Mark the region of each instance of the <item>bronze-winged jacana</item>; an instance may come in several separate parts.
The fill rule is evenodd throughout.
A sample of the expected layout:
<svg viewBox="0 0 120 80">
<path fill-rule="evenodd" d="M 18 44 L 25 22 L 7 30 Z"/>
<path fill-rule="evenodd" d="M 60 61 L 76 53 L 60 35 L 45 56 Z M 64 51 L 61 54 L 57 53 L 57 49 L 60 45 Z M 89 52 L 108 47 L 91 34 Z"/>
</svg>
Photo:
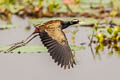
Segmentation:
<svg viewBox="0 0 120 80">
<path fill-rule="evenodd" d="M 72 51 L 70 47 L 69 46 L 68 42 L 64 33 L 62 30 L 70 26 L 71 25 L 78 24 L 79 22 L 79 20 L 75 19 L 71 21 L 54 20 L 53 20 L 43 23 L 44 24 L 40 25 L 35 26 L 35 31 L 26 39 L 22 41 L 17 43 L 7 50 L 7 52 L 11 51 L 17 48 L 25 45 L 29 42 L 34 38 L 39 35 L 41 39 L 41 40 L 45 47 L 47 47 L 48 51 L 52 57 L 53 60 L 54 58 L 55 62 L 59 63 L 57 64 L 62 66 L 60 67 L 68 68 L 73 67 L 74 64 L 76 64 L 72 54 Z"/>
</svg>

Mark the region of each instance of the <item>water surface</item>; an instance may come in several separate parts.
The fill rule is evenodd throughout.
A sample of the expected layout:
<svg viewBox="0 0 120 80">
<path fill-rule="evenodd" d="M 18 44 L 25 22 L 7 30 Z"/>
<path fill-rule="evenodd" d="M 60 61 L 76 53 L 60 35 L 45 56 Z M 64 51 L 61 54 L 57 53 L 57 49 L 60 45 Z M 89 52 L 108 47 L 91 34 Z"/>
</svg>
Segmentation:
<svg viewBox="0 0 120 80">
<path fill-rule="evenodd" d="M 90 28 L 78 27 L 79 31 L 76 35 L 76 45 L 78 45 L 82 42 L 86 42 L 86 48 L 87 49 L 83 50 L 76 51 L 76 57 L 75 57 L 77 64 L 75 67 L 68 70 L 65 70 L 61 68 L 55 63 L 54 62 L 49 54 L 50 53 L 39 53 L 41 54 L 36 53 L 32 53 L 26 54 L 28 53 L 18 54 L 10 54 L 0 53 L 0 80 L 120 80 L 120 75 L 119 77 L 120 72 L 119 67 L 120 69 L 120 59 L 118 55 L 114 55 L 110 56 L 104 53 L 101 53 L 101 58 L 98 57 L 94 60 L 89 47 L 87 47 L 88 42 L 89 44 L 88 35 L 91 33 Z M 29 25 L 28 19 L 23 19 L 25 20 L 18 18 L 14 18 L 13 21 L 14 24 L 19 24 L 19 27 L 13 29 L 5 30 L 1 30 L 0 33 L 0 45 L 7 45 L 20 41 L 24 39 L 28 36 L 33 32 L 34 28 L 33 28 L 29 31 L 25 31 L 25 27 Z M 67 38 L 69 42 L 69 44 L 72 44 L 71 35 L 72 34 L 67 32 L 67 31 L 75 29 L 75 27 L 71 27 L 65 30 Z M 39 37 L 37 37 L 28 44 L 31 45 L 42 45 L 40 40 Z M 4 24 L 2 21 L 1 24 Z"/>
</svg>

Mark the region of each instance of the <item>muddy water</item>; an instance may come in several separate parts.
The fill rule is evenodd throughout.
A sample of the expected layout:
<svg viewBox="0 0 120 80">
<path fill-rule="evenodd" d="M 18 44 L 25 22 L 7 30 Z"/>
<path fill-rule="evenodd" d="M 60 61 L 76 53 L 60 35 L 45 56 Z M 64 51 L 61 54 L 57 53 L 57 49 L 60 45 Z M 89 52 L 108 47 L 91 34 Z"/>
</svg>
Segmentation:
<svg viewBox="0 0 120 80">
<path fill-rule="evenodd" d="M 0 53 L 0 80 L 120 80 L 120 75 L 119 77 L 120 72 L 119 67 L 120 69 L 120 60 L 119 56 L 116 55 L 110 56 L 104 53 L 102 53 L 101 58 L 97 58 L 94 60 L 89 47 L 88 48 L 85 44 L 86 48 L 87 49 L 83 50 L 76 51 L 76 57 L 75 57 L 77 64 L 75 67 L 69 70 L 66 70 L 62 69 L 56 65 L 49 55 L 49 53 L 45 53 L 37 54 L 39 53 L 23 54 L 8 54 Z M 0 45 L 7 45 L 20 41 L 28 36 L 34 29 L 33 27 L 30 31 L 25 31 L 25 26 L 28 26 L 29 22 L 28 23 L 28 19 L 24 19 L 16 18 L 11 21 L 15 24 L 19 24 L 19 27 L 12 29 L 0 31 Z M 89 42 L 88 39 L 88 35 L 91 33 L 88 28 L 79 27 L 79 31 L 76 35 L 76 44 L 78 45 L 82 42 Z M 72 44 L 71 37 L 71 33 L 69 33 L 66 31 L 75 29 L 76 28 L 72 27 L 65 30 L 67 38 L 68 38 L 69 44 Z M 39 37 L 37 37 L 28 44 L 31 45 L 41 45 L 41 43 Z M 0 22 L 2 24 L 4 24 L 4 22 Z"/>
</svg>

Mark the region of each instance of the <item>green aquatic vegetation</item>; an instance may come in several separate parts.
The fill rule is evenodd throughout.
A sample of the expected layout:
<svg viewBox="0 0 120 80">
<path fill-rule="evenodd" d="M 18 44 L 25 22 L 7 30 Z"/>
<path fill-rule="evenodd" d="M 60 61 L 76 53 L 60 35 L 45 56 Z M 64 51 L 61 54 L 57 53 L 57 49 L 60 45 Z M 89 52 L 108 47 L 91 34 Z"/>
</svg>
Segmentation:
<svg viewBox="0 0 120 80">
<path fill-rule="evenodd" d="M 79 19 L 79 20 L 84 22 L 85 23 L 79 25 L 87 25 L 97 23 L 99 21 L 100 21 L 99 19 L 90 18 L 80 17 L 54 17 L 52 18 L 30 18 L 29 21 L 34 24 L 38 24 L 39 23 L 40 24 L 47 21 L 52 20 L 64 20 L 68 21 L 74 19 Z M 101 20 L 101 21 L 101 23 L 104 23 L 105 21 L 106 20 Z M 118 20 L 113 21 L 116 22 Z"/>
<path fill-rule="evenodd" d="M 110 52 L 107 53 L 112 54 L 112 52 L 118 54 L 120 54 L 120 43 L 119 45 L 120 41 L 120 27 L 118 24 L 117 26 L 113 26 L 113 28 L 112 28 L 108 26 L 107 26 L 104 28 L 99 28 L 95 31 L 97 32 L 94 32 L 95 37 L 94 35 L 93 37 L 95 38 L 92 39 L 92 43 L 96 44 L 95 49 L 95 51 L 97 54 L 101 52 L 102 50 L 103 52 L 105 48 L 106 49 Z"/>
<path fill-rule="evenodd" d="M 20 25 L 10 24 L 2 24 L 4 25 L 0 25 L 0 28 L 1 30 L 14 28 L 19 26 Z"/>
<path fill-rule="evenodd" d="M 8 5 L 11 4 L 13 4 L 17 1 L 15 0 L 1 0 L 1 3 Z"/>
<path fill-rule="evenodd" d="M 54 1 L 56 0 L 50 0 L 49 5 L 47 7 L 48 12 L 53 13 L 57 11 L 57 10 L 61 8 L 60 4 L 56 2 Z"/>
<path fill-rule="evenodd" d="M 108 26 L 106 26 L 106 28 L 107 32 L 111 35 L 113 31 L 112 28 L 111 28 Z"/>
<path fill-rule="evenodd" d="M 21 13 L 19 11 L 25 8 L 24 7 L 24 6 L 16 4 L 17 5 L 12 6 L 14 5 L 9 5 L 9 11 L 13 14 L 17 13 L 17 12 Z"/>
<path fill-rule="evenodd" d="M 26 31 L 30 31 L 31 30 L 31 26 L 26 26 L 25 29 Z"/>
<path fill-rule="evenodd" d="M 116 11 L 120 12 L 120 4 L 119 6 L 120 2 L 119 0 L 110 0 L 109 5 L 112 9 L 113 7 L 113 10 L 118 10 Z"/>
<path fill-rule="evenodd" d="M 45 48 L 43 45 L 27 45 L 16 49 L 11 52 L 12 53 L 42 53 L 47 52 L 46 46 Z M 85 47 L 83 46 L 78 46 L 70 45 L 70 46 L 73 51 L 78 50 L 85 49 Z M 4 52 L 9 48 L 11 47 L 9 46 L 0 46 L 0 52 Z"/>
<path fill-rule="evenodd" d="M 71 14 L 68 12 L 76 12 L 80 13 L 83 12 L 87 12 L 88 14 L 91 13 L 95 13 L 93 14 L 97 15 L 95 14 L 99 12 L 96 10 L 94 10 L 90 9 L 90 4 L 97 5 L 95 4 L 99 5 L 98 8 L 99 7 L 101 6 L 98 4 L 100 4 L 101 2 L 102 6 L 106 6 L 109 7 L 108 3 L 111 1 L 103 0 L 67 0 L 69 1 L 65 0 L 0 0 L 0 10 L 2 13 L 3 14 L 7 13 L 2 9 L 8 10 L 12 16 L 12 14 L 16 14 L 17 12 L 18 17 L 20 13 L 23 13 L 22 16 L 25 15 L 31 15 L 28 13 L 32 11 L 32 18 L 33 16 L 36 17 L 36 16 L 39 17 L 45 16 L 45 14 L 47 14 L 46 16 L 50 17 L 51 15 L 54 16 L 58 16 L 58 13 L 57 15 L 53 14 L 49 14 L 52 13 L 54 13 L 59 12 L 64 14 L 60 14 L 63 16 L 69 16 L 74 14 L 75 13 Z M 28 10 L 28 7 L 26 11 L 26 8 L 27 6 L 31 6 L 34 8 L 29 8 Z M 62 12 L 65 12 L 65 15 L 64 13 Z M 38 14 L 41 13 L 43 14 Z"/>
<path fill-rule="evenodd" d="M 76 26 L 75 30 L 71 31 L 70 31 L 72 35 L 71 37 L 73 45 L 77 46 L 76 45 L 75 36 L 79 30 L 78 29 Z"/>
</svg>

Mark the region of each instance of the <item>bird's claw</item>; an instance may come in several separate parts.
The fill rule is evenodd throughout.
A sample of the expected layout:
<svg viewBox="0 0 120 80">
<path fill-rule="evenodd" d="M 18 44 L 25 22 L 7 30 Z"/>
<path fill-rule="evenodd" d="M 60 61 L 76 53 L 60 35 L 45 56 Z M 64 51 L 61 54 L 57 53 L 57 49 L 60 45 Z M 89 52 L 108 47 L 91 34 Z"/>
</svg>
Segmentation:
<svg viewBox="0 0 120 80">
<path fill-rule="evenodd" d="M 13 51 L 13 50 L 22 46 L 25 46 L 27 44 L 23 41 L 16 43 L 6 51 L 7 53 Z"/>
</svg>

